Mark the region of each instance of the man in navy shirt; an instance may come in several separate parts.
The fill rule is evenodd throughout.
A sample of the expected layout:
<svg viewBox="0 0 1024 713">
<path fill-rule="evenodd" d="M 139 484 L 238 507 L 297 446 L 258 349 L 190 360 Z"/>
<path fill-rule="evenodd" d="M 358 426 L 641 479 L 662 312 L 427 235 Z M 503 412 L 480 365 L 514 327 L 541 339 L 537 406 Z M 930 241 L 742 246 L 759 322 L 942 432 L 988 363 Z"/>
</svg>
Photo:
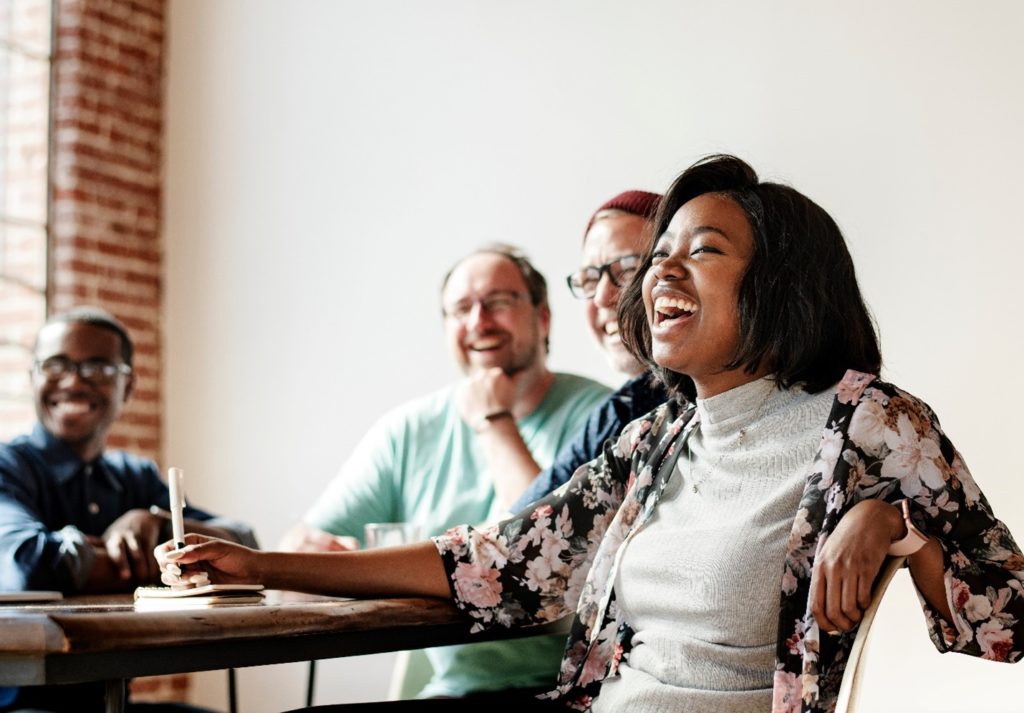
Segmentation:
<svg viewBox="0 0 1024 713">
<path fill-rule="evenodd" d="M 93 308 L 80 308 L 51 318 L 37 334 L 31 378 L 38 422 L 31 433 L 0 446 L 0 591 L 52 589 L 66 593 L 130 591 L 138 585 L 159 584 L 159 572 L 151 549 L 169 536 L 169 492 L 153 462 L 118 451 L 104 451 L 107 436 L 134 387 L 133 345 L 125 327 L 109 313 Z M 60 711 L 102 710 L 102 686 L 85 694 L 79 685 L 39 688 L 0 689 L 0 710 L 13 703 L 13 707 Z M 186 529 L 257 546 L 250 527 L 189 507 L 185 509 Z"/>
<path fill-rule="evenodd" d="M 581 268 L 567 277 L 567 282 L 574 296 L 586 302 L 588 325 L 613 368 L 631 377 L 624 385 L 591 413 L 581 433 L 559 453 L 553 464 L 541 472 L 510 509 L 518 512 L 569 480 L 579 467 L 599 456 L 605 441 L 618 435 L 625 425 L 664 402 L 668 397 L 667 391 L 644 368 L 624 346 L 619 336 L 617 310 L 620 293 L 633 276 L 652 239 L 652 221 L 661 195 L 632 189 L 613 197 L 596 210 L 585 229 Z"/>
</svg>

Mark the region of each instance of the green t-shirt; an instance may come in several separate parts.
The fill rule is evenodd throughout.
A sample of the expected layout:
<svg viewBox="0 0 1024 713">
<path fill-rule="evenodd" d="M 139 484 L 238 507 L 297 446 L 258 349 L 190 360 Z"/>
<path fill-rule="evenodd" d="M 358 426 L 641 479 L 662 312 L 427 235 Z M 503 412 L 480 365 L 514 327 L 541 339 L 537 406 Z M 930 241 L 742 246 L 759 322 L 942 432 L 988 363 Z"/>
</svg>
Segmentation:
<svg viewBox="0 0 1024 713">
<path fill-rule="evenodd" d="M 373 522 L 411 522 L 420 526 L 424 536 L 437 536 L 453 525 L 483 523 L 501 514 L 484 456 L 476 446 L 476 433 L 461 420 L 454 402 L 455 385 L 403 405 L 382 417 L 366 435 L 304 519 L 308 525 L 335 534 L 357 537 L 362 544 L 364 525 Z M 516 640 L 443 647 L 426 651 L 434 669 L 433 679 L 420 696 L 459 696 L 476 691 L 545 686 L 555 682 L 565 640 L 557 635 Z M 538 409 L 516 423 L 522 438 L 541 469 L 551 464 L 557 452 L 575 437 L 592 409 L 606 398 L 611 390 L 596 382 L 576 375 L 558 374 Z"/>
</svg>

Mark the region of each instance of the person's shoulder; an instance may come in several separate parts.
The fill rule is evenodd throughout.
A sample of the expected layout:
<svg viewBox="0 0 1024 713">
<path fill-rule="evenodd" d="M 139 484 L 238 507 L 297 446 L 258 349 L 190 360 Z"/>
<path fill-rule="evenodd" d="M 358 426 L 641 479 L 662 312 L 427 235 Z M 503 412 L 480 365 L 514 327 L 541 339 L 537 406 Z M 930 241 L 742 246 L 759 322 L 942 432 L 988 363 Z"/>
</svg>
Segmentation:
<svg viewBox="0 0 1024 713">
<path fill-rule="evenodd" d="M 555 380 L 552 388 L 567 394 L 575 393 L 590 394 L 594 394 L 602 396 L 607 396 L 613 393 L 612 389 L 606 385 L 593 379 L 578 374 L 563 372 L 555 372 Z"/>
<path fill-rule="evenodd" d="M 151 459 L 122 450 L 105 450 L 101 456 L 103 463 L 114 474 L 127 477 L 150 477 L 154 475 L 159 476 L 159 469 L 156 463 Z"/>
<path fill-rule="evenodd" d="M 645 372 L 628 380 L 617 390 L 612 394 L 612 398 L 630 405 L 633 412 L 638 415 L 648 412 L 669 400 L 670 395 L 665 385 L 650 372 Z"/>
<path fill-rule="evenodd" d="M 27 463 L 44 463 L 48 457 L 48 453 L 52 456 L 52 437 L 38 424 L 30 433 L 18 435 L 7 442 L 0 444 L 0 465 L 6 470 L 22 471 Z"/>
<path fill-rule="evenodd" d="M 655 406 L 629 421 L 622 429 L 614 444 L 616 454 L 628 458 L 634 455 L 647 453 L 666 437 L 676 437 L 696 411 L 694 405 L 676 398 L 668 398 Z"/>
<path fill-rule="evenodd" d="M 5 443 L 0 443 L 0 476 L 16 474 L 23 474 L 26 461 L 34 455 L 38 456 L 38 449 L 31 442 L 28 436 L 22 435 L 16 437 Z"/>
<path fill-rule="evenodd" d="M 855 409 L 867 404 L 887 412 L 914 412 L 931 421 L 938 421 L 935 412 L 925 401 L 895 384 L 882 379 L 880 375 L 851 370 L 847 371 L 837 385 L 836 400 L 839 404 L 849 406 Z"/>
<path fill-rule="evenodd" d="M 31 437 L 27 434 L 23 434 L 17 436 L 6 442 L 0 443 L 0 455 L 11 455 L 31 452 L 40 450 L 38 446 L 32 442 Z"/>
<path fill-rule="evenodd" d="M 438 418 L 445 418 L 452 408 L 455 390 L 455 385 L 450 384 L 433 391 L 413 398 L 387 410 L 377 420 L 377 426 L 385 429 L 404 428 L 411 424 L 420 423 Z"/>
</svg>

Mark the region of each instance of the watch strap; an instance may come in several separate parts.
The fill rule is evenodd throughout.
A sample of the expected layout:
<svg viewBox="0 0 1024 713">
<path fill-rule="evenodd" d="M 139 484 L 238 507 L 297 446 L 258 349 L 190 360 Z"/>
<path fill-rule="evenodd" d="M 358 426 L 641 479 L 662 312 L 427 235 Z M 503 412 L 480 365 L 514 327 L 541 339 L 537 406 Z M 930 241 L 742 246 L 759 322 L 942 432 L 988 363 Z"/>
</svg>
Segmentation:
<svg viewBox="0 0 1024 713">
<path fill-rule="evenodd" d="M 904 537 L 890 544 L 887 554 L 895 557 L 912 555 L 921 549 L 928 542 L 929 537 L 923 533 L 913 524 L 910 512 L 909 499 L 905 499 L 893 504 L 900 508 L 907 531 Z"/>
</svg>

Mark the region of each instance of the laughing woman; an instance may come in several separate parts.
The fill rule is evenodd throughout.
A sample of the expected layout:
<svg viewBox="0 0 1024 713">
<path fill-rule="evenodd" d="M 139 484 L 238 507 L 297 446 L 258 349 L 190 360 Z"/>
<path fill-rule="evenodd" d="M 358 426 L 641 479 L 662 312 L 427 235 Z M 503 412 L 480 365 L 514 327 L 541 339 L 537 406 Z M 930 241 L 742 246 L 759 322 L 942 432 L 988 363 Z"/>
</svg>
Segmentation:
<svg viewBox="0 0 1024 713">
<path fill-rule="evenodd" d="M 832 711 L 856 627 L 870 599 L 871 587 L 888 553 L 906 553 L 935 647 L 1001 661 L 1017 661 L 1024 651 L 1024 558 L 925 403 L 877 377 L 882 358 L 844 240 L 834 221 L 817 205 L 792 188 L 759 181 L 751 167 L 731 156 L 713 156 L 690 167 L 673 184 L 658 211 L 656 242 L 620 302 L 619 321 L 631 351 L 654 369 L 675 397 L 627 427 L 598 459 L 580 469 L 569 483 L 511 519 L 491 528 L 458 527 L 430 543 L 370 552 L 306 555 L 259 552 L 193 535 L 186 549 L 157 548 L 167 584 L 181 582 L 179 565 L 200 562 L 213 581 L 261 581 L 269 587 L 348 595 L 424 595 L 453 598 L 474 630 L 533 625 L 575 615 L 557 686 L 549 696 L 564 707 L 598 711 Z"/>
</svg>

